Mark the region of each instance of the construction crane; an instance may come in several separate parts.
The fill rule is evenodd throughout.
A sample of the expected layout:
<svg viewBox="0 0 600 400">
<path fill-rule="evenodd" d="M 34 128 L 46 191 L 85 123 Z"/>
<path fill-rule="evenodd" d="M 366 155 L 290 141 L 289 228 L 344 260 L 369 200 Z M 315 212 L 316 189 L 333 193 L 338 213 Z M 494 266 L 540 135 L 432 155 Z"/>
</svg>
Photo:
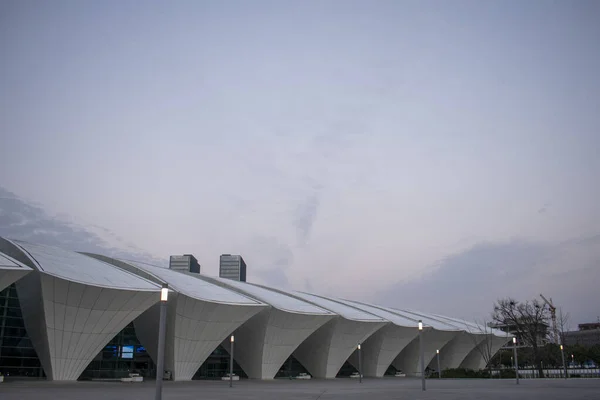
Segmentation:
<svg viewBox="0 0 600 400">
<path fill-rule="evenodd" d="M 543 294 L 540 294 L 540 296 L 548 306 L 550 311 L 551 315 L 554 343 L 558 345 L 560 344 L 558 329 L 556 319 L 556 307 L 552 304 L 552 299 L 548 300 Z"/>
</svg>

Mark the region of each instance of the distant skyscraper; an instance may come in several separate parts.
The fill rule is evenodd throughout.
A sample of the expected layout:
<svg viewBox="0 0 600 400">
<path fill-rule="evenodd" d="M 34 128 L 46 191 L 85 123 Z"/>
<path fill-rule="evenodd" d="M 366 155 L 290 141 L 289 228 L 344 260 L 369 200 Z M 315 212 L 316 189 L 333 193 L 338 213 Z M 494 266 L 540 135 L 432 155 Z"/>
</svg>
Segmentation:
<svg viewBox="0 0 600 400">
<path fill-rule="evenodd" d="M 193 255 L 189 254 L 183 255 L 176 255 L 170 256 L 169 268 L 178 271 L 183 272 L 200 273 L 200 266 L 197 260 Z"/>
<path fill-rule="evenodd" d="M 229 279 L 246 282 L 246 264 L 243 259 L 240 255 L 224 254 L 220 256 L 220 260 L 219 277 Z"/>
</svg>

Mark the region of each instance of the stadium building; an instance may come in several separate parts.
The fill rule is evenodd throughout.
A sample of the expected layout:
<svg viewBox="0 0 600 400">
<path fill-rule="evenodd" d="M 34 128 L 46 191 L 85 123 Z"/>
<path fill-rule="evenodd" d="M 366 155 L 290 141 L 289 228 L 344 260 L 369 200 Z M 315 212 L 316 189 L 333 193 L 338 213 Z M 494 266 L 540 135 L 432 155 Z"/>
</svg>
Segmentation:
<svg viewBox="0 0 600 400">
<path fill-rule="evenodd" d="M 361 344 L 363 374 L 368 377 L 380 377 L 400 371 L 410 376 L 419 374 L 418 320 L 423 320 L 426 365 L 437 370 L 436 350 L 440 350 L 440 368 L 482 368 L 486 365 L 478 346 L 483 342 L 491 343 L 494 353 L 509 340 L 504 332 L 496 331 L 486 334 L 474 324 L 453 318 L 298 292 L 292 292 L 234 280 L 183 272 L 129 260 L 122 260 L 96 254 L 79 253 L 48 246 L 0 238 L 0 372 L 6 376 L 36 377 L 59 381 L 91 379 L 117 379 L 133 372 L 152 378 L 156 376 L 155 359 L 157 351 L 160 289 L 165 282 L 169 288 L 165 357 L 165 369 L 174 381 L 221 378 L 229 369 L 229 336 L 235 335 L 234 372 L 243 378 L 260 379 L 293 376 L 303 371 L 317 378 L 333 378 L 354 373 L 358 366 L 357 344 Z"/>
</svg>

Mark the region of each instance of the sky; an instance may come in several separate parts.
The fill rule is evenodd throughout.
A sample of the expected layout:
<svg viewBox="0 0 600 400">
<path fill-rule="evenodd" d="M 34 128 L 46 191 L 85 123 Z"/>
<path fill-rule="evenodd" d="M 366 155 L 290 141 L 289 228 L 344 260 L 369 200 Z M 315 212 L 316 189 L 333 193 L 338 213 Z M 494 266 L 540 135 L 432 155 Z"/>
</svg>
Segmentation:
<svg viewBox="0 0 600 400">
<path fill-rule="evenodd" d="M 0 233 L 10 236 L 34 238 L 77 250 L 85 242 L 137 252 L 144 257 L 163 261 L 171 254 L 194 253 L 206 274 L 217 275 L 219 254 L 241 253 L 248 264 L 248 281 L 474 319 L 488 316 L 496 299 L 510 295 L 524 301 L 543 293 L 571 313 L 574 323 L 597 320 L 600 296 L 591 283 L 600 279 L 600 45 L 600 3 L 596 1 L 210 1 L 4 1 L 0 2 L 0 182 L 4 196 L 0 206 Z"/>
</svg>

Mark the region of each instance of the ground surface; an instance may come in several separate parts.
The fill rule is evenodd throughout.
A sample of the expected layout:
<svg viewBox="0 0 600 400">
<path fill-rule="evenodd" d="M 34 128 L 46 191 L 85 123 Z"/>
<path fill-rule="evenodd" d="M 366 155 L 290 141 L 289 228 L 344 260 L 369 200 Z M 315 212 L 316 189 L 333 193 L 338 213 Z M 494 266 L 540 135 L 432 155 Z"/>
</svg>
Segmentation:
<svg viewBox="0 0 600 400">
<path fill-rule="evenodd" d="M 384 379 L 365 379 L 362 384 L 353 379 L 297 381 L 282 380 L 266 381 L 253 381 L 243 380 L 235 383 L 233 388 L 228 388 L 228 382 L 214 381 L 164 382 L 163 400 L 232 400 L 236 399 L 253 400 L 343 400 L 366 399 L 372 400 L 389 399 L 408 399 L 412 400 L 425 399 L 473 399 L 510 400 L 521 399 L 525 400 L 542 399 L 546 400 L 585 399 L 596 400 L 600 399 L 600 379 L 540 380 L 524 380 L 517 386 L 514 380 L 427 380 L 427 392 L 421 392 L 421 382 L 417 379 L 388 378 Z M 65 400 L 154 400 L 154 381 L 140 383 L 98 382 L 84 382 L 62 383 L 39 381 L 15 381 L 0 384 L 0 400 L 37 400 L 42 399 Z"/>
</svg>

